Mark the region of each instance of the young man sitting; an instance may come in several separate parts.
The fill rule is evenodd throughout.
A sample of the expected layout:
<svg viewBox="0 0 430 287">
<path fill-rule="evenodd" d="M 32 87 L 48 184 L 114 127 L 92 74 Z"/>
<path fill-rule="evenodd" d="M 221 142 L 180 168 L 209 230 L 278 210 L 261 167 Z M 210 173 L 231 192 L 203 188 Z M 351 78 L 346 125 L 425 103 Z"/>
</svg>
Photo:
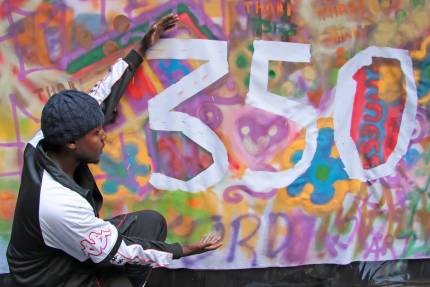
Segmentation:
<svg viewBox="0 0 430 287">
<path fill-rule="evenodd" d="M 102 196 L 87 165 L 91 163 L 98 163 L 105 144 L 104 124 L 114 117 L 116 106 L 128 83 L 141 63 L 147 50 L 156 43 L 163 32 L 174 27 L 178 21 L 177 15 L 169 15 L 155 23 L 136 48 L 112 66 L 108 74 L 88 94 L 71 90 L 63 91 L 51 97 L 43 109 L 41 120 L 41 130 L 26 146 L 20 187 L 10 241 L 7 252 L 8 263 L 13 277 L 20 286 L 44 287 L 113 286 L 142 286 L 149 268 L 168 265 L 173 259 L 217 249 L 221 244 L 219 237 L 211 235 L 204 238 L 199 243 L 187 245 L 165 243 L 167 231 L 165 219 L 156 211 L 142 211 L 121 215 L 109 220 L 104 220 L 98 217 L 102 202 Z"/>
</svg>

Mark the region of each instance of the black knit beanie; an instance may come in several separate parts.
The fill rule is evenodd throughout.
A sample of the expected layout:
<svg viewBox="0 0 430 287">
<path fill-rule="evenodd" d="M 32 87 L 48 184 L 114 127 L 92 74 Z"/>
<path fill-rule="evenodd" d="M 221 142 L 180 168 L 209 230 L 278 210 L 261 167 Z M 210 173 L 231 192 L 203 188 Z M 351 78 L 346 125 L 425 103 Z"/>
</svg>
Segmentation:
<svg viewBox="0 0 430 287">
<path fill-rule="evenodd" d="M 41 127 L 45 139 L 49 144 L 59 145 L 66 144 L 78 139 L 85 135 L 86 133 L 95 128 L 103 125 L 104 119 L 104 115 L 97 101 L 87 94 L 79 91 L 71 90 L 64 90 L 52 96 L 42 110 Z"/>
</svg>

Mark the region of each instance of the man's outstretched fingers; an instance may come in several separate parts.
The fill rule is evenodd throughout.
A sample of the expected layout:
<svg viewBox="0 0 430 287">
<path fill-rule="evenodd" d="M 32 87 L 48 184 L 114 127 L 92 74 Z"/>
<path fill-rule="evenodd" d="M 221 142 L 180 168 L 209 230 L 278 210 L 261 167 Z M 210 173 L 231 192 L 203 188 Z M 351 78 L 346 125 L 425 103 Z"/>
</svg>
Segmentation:
<svg viewBox="0 0 430 287">
<path fill-rule="evenodd" d="M 154 23 L 150 28 L 138 45 L 139 45 L 136 50 L 143 58 L 146 53 L 146 51 L 154 45 L 155 45 L 164 32 L 173 29 L 176 25 L 178 23 L 179 19 L 178 15 L 174 14 L 170 14 L 165 16 Z"/>
<path fill-rule="evenodd" d="M 220 237 L 216 237 L 218 238 L 214 238 L 214 241 L 210 243 L 210 245 L 206 247 L 206 250 L 209 251 L 215 250 L 222 246 L 223 243 L 222 242 Z"/>
<path fill-rule="evenodd" d="M 203 243 L 212 243 L 217 241 L 221 238 L 215 233 L 211 233 L 204 235 L 201 241 Z"/>
<path fill-rule="evenodd" d="M 165 29 L 166 29 L 171 26 L 173 25 L 173 26 L 179 21 L 179 17 L 175 14 L 170 14 L 166 16 L 165 16 L 155 23 L 160 25 Z"/>
<path fill-rule="evenodd" d="M 206 251 L 209 251 L 214 250 L 222 246 L 222 242 L 221 238 L 218 234 L 214 233 L 209 233 L 202 238 L 201 243 L 204 244 L 205 247 L 204 247 Z"/>
</svg>

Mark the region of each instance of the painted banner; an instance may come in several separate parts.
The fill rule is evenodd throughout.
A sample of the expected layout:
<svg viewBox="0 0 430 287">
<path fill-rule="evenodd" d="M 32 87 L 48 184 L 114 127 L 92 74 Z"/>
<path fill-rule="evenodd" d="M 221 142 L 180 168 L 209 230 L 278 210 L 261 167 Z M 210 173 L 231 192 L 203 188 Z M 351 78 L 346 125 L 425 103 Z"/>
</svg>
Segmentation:
<svg viewBox="0 0 430 287">
<path fill-rule="evenodd" d="M 98 166 L 91 166 L 105 199 L 102 216 L 106 218 L 126 212 L 147 209 L 158 210 L 167 218 L 169 242 L 195 242 L 205 233 L 215 230 L 223 237 L 224 246 L 216 251 L 178 260 L 171 266 L 198 269 L 230 269 L 327 263 L 345 264 L 357 260 L 383 260 L 430 257 L 430 208 L 429 199 L 430 169 L 430 0 L 219 0 L 152 1 L 148 0 L 67 0 L 43 1 L 5 0 L 0 5 L 0 273 L 8 270 L 5 256 L 19 184 L 24 145 L 39 128 L 41 110 L 50 96 L 62 89 L 78 89 L 86 91 L 105 74 L 108 68 L 144 35 L 153 21 L 170 12 L 178 13 L 182 22 L 153 48 L 129 85 L 121 102 L 118 121 L 108 128 L 107 146 Z"/>
</svg>

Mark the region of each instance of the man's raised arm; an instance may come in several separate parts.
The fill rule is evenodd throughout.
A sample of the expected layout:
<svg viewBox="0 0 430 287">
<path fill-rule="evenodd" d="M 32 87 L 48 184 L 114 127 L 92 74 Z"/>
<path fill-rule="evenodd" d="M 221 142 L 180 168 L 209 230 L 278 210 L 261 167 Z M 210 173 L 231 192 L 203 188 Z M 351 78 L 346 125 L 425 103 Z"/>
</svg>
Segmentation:
<svg viewBox="0 0 430 287">
<path fill-rule="evenodd" d="M 178 21 L 178 15 L 170 14 L 165 16 L 152 25 L 150 29 L 145 35 L 123 59 L 119 59 L 109 70 L 105 77 L 96 84 L 91 90 L 89 94 L 99 102 L 102 106 L 103 111 L 105 115 L 105 124 L 112 123 L 115 119 L 116 112 L 118 103 L 124 92 L 128 84 L 133 77 L 137 69 L 141 64 L 146 53 L 159 39 L 164 32 L 174 28 Z"/>
</svg>

